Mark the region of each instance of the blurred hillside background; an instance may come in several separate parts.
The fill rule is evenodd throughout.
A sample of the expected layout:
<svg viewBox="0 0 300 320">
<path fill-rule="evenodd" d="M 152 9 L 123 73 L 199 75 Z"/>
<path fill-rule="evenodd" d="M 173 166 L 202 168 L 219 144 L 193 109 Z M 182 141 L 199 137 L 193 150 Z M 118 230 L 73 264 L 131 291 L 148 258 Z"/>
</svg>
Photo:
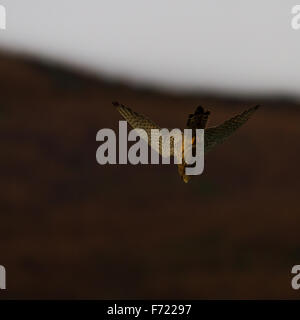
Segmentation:
<svg viewBox="0 0 300 320">
<path fill-rule="evenodd" d="M 300 181 L 299 162 L 300 119 L 299 98 L 299 72 L 300 32 L 290 29 L 292 3 L 275 1 L 256 1 L 247 7 L 232 0 L 226 6 L 217 1 L 191 1 L 190 6 L 176 1 L 156 2 L 88 1 L 78 7 L 65 0 L 44 2 L 11 0 L 0 2 L 7 7 L 7 30 L 0 32 L 0 132 L 2 148 L 0 160 L 1 171 L 0 188 L 0 264 L 7 268 L 7 291 L 0 291 L 0 299 L 5 298 L 70 298 L 194 298 L 299 298 L 299 293 L 291 288 L 291 268 L 300 261 L 300 242 L 298 226 L 300 221 L 299 198 Z M 118 128 L 119 115 L 110 103 L 116 99 L 166 127 L 184 127 L 187 116 L 200 104 L 212 111 L 210 125 L 215 125 L 255 104 L 261 104 L 262 108 L 231 139 L 208 154 L 203 175 L 195 178 L 187 185 L 180 180 L 175 166 L 156 165 L 152 166 L 99 166 L 96 161 L 96 132 L 102 128 Z"/>
</svg>

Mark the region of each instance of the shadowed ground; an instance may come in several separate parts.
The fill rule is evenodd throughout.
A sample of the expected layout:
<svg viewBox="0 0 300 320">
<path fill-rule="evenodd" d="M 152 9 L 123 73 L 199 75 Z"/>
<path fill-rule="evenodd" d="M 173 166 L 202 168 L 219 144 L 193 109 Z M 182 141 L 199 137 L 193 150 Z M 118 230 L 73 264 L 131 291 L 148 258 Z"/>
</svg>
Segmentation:
<svg viewBox="0 0 300 320">
<path fill-rule="evenodd" d="M 291 289 L 291 267 L 300 262 L 300 247 L 299 226 L 300 219 L 299 200 L 300 174 L 299 168 L 300 112 L 299 105 L 287 101 L 242 101 L 202 95 L 176 95 L 129 87 L 24 59 L 2 54 L 0 58 L 0 79 L 1 101 L 0 129 L 1 139 L 0 263 L 7 268 L 7 292 L 0 292 L 0 298 L 253 298 L 298 298 L 300 293 Z M 102 128 L 116 128 L 121 117 L 111 105 L 112 100 L 117 100 L 148 116 L 164 127 L 184 127 L 188 115 L 200 104 L 212 111 L 211 124 L 216 124 L 254 104 L 261 103 L 264 107 L 227 142 L 208 154 L 204 174 L 186 185 L 180 180 L 175 166 L 101 166 L 96 163 L 96 132 Z"/>
</svg>

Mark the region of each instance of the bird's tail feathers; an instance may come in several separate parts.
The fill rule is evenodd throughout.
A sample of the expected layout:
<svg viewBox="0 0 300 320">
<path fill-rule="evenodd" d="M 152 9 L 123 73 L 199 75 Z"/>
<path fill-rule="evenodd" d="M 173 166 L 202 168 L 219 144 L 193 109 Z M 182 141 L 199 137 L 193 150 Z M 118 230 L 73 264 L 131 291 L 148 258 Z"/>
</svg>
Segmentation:
<svg viewBox="0 0 300 320">
<path fill-rule="evenodd" d="M 206 110 L 206 112 L 202 106 L 198 106 L 193 114 L 189 114 L 189 116 L 187 122 L 187 127 L 191 129 L 205 129 L 205 128 L 207 124 L 209 115 L 210 115 L 210 111 Z"/>
</svg>

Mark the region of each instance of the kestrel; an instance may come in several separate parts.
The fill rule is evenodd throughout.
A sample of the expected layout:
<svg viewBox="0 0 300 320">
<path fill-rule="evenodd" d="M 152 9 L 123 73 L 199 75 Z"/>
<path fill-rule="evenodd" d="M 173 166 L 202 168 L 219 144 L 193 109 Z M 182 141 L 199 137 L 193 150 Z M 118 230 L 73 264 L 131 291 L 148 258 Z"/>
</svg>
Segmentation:
<svg viewBox="0 0 300 320">
<path fill-rule="evenodd" d="M 192 129 L 193 135 L 193 146 L 195 142 L 195 129 L 204 129 L 204 148 L 205 154 L 217 145 L 222 143 L 234 133 L 241 126 L 248 121 L 248 120 L 259 107 L 259 105 L 256 105 L 224 122 L 222 124 L 215 127 L 207 127 L 208 119 L 211 111 L 204 110 L 202 106 L 198 106 L 193 114 L 189 114 L 186 126 L 188 129 Z M 145 130 L 148 136 L 148 142 L 151 147 L 151 130 L 156 129 L 160 130 L 161 128 L 148 118 L 117 102 L 113 102 L 113 104 L 117 109 L 126 121 L 130 124 L 133 129 L 141 129 Z M 182 151 L 182 163 L 178 165 L 178 172 L 184 182 L 186 183 L 193 177 L 185 174 L 185 168 L 187 165 L 184 160 Z M 159 152 L 162 156 L 163 152 L 160 140 L 158 153 Z M 170 151 L 170 155 L 174 155 L 174 148 L 172 148 L 172 142 L 171 140 Z"/>
</svg>

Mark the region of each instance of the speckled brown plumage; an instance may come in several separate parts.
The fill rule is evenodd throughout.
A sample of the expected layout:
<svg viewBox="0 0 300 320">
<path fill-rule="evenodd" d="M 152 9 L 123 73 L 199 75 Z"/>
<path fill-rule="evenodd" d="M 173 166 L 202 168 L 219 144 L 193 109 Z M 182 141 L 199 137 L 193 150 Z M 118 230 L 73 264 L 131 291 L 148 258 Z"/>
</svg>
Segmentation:
<svg viewBox="0 0 300 320">
<path fill-rule="evenodd" d="M 218 126 L 206 128 L 210 112 L 205 110 L 200 106 L 196 109 L 194 113 L 189 115 L 187 122 L 187 128 L 193 129 L 193 137 L 195 134 L 195 129 L 205 129 L 204 139 L 205 143 L 204 146 L 205 154 L 217 145 L 222 143 L 227 139 L 250 118 L 259 106 L 257 105 L 235 116 Z M 147 132 L 149 146 L 151 144 L 151 129 L 162 129 L 148 118 L 117 102 L 113 102 L 113 104 L 124 118 L 131 126 L 134 129 L 143 129 Z M 188 182 L 192 176 L 185 175 L 185 169 L 186 165 L 183 158 L 183 163 L 178 165 L 178 171 L 184 182 Z M 170 155 L 174 155 L 173 140 L 171 136 Z M 159 149 L 159 153 L 163 155 L 161 141 L 160 139 Z"/>
</svg>

